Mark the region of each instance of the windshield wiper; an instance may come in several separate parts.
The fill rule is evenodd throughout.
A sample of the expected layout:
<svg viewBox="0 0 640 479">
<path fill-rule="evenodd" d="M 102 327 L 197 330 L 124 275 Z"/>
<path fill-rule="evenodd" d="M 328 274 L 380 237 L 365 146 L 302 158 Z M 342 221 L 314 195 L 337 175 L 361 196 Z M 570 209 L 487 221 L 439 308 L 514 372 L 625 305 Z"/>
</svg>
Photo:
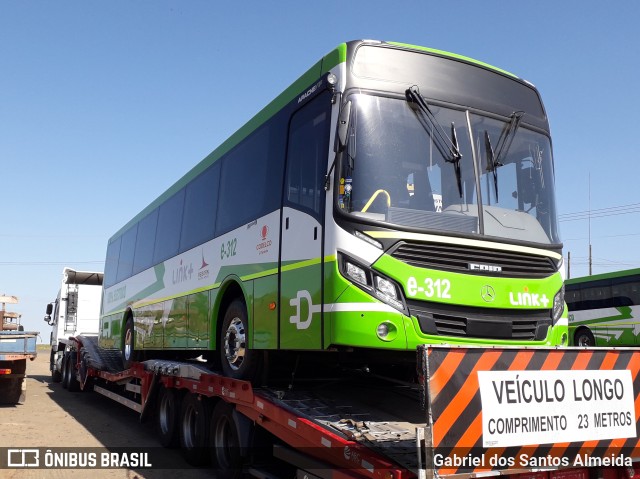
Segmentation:
<svg viewBox="0 0 640 479">
<path fill-rule="evenodd" d="M 425 119 L 433 132 L 432 139 L 438 150 L 446 161 L 453 164 L 460 196 L 462 198 L 463 194 L 462 190 L 461 177 L 460 160 L 462 156 L 459 149 L 454 122 L 451 123 L 451 137 L 449 137 L 437 121 L 424 97 L 420 93 L 418 87 L 414 85 L 410 88 L 406 90 L 406 100 L 415 112 L 419 111 L 422 115 L 416 115 L 427 132 L 429 130 L 425 124 Z"/>
<path fill-rule="evenodd" d="M 517 131 L 524 112 L 520 111 L 515 111 L 510 116 L 510 121 L 506 129 L 504 129 L 498 140 L 497 149 L 497 154 L 493 151 L 488 131 L 485 129 L 485 146 L 487 161 L 487 166 L 486 170 L 492 172 L 493 176 L 496 201 L 498 201 L 498 181 L 497 168 L 504 166 L 503 159 L 507 155 Z"/>
</svg>

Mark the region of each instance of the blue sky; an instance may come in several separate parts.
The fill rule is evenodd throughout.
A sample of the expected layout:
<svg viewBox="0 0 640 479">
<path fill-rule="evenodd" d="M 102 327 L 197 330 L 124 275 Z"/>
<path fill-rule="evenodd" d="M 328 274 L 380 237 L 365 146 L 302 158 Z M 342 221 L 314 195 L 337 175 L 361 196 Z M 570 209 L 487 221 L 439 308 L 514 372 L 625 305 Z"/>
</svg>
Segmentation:
<svg viewBox="0 0 640 479">
<path fill-rule="evenodd" d="M 640 1 L 605 2 L 589 0 L 472 1 L 468 0 L 432 1 L 326 0 L 322 2 L 268 1 L 221 2 L 196 0 L 76 1 L 3 0 L 0 4 L 0 172 L 2 183 L 0 245 L 0 292 L 19 296 L 24 325 L 42 332 L 47 343 L 49 331 L 42 319 L 46 303 L 54 299 L 63 266 L 102 271 L 108 237 L 243 124 L 319 58 L 343 41 L 362 38 L 398 41 L 437 48 L 476 58 L 514 73 L 536 84 L 543 96 L 552 128 L 560 215 L 594 210 L 590 226 L 594 273 L 640 267 L 640 200 L 637 194 L 640 169 L 640 94 L 637 86 L 640 76 Z M 571 276 L 587 275 L 589 221 L 564 221 L 560 223 L 566 254 L 571 251 Z"/>
</svg>

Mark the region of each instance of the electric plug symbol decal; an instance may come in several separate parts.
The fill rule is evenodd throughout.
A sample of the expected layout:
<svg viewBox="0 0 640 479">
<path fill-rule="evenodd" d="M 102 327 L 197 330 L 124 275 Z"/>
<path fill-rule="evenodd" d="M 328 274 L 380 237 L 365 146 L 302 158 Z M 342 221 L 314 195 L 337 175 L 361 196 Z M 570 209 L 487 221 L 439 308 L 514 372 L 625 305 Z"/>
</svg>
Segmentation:
<svg viewBox="0 0 640 479">
<path fill-rule="evenodd" d="M 314 305 L 309 291 L 305 290 L 297 291 L 297 296 L 289 301 L 290 305 L 296 308 L 296 314 L 290 317 L 290 323 L 295 324 L 297 329 L 308 329 L 311 324 L 313 314 L 321 312 L 322 306 L 320 305 Z M 301 310 L 302 300 L 306 301 L 307 305 L 307 318 L 302 321 L 301 314 Z"/>
</svg>

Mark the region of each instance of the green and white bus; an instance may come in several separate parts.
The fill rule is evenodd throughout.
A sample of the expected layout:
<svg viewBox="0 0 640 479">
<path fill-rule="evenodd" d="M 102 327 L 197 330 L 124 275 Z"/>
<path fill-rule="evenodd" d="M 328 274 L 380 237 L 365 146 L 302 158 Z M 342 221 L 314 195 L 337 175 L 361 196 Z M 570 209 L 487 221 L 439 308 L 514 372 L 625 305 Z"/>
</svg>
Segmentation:
<svg viewBox="0 0 640 479">
<path fill-rule="evenodd" d="M 193 354 L 220 361 L 224 373 L 234 377 L 251 377 L 268 351 L 342 351 L 383 360 L 382 350 L 412 353 L 418 344 L 511 345 L 561 345 L 567 342 L 567 316 L 564 302 L 562 249 L 557 227 L 553 162 L 548 120 L 538 92 L 531 84 L 503 70 L 469 58 L 429 48 L 379 41 L 355 41 L 342 44 L 326 55 L 240 129 L 109 239 L 105 267 L 100 346 L 122 350 L 126 364 L 134 357 Z"/>
<path fill-rule="evenodd" d="M 570 339 L 576 346 L 635 346 L 640 345 L 640 268 L 622 271 L 569 279 L 565 282 L 566 300 L 569 311 L 569 329 Z"/>
</svg>

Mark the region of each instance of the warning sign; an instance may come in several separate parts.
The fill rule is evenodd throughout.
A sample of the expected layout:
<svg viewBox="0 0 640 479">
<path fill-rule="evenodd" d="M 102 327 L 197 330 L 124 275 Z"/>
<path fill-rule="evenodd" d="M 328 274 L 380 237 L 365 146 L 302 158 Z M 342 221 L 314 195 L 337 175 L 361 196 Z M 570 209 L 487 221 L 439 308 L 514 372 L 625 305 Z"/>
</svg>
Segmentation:
<svg viewBox="0 0 640 479">
<path fill-rule="evenodd" d="M 511 370 L 507 371 L 477 371 L 482 407 L 482 438 L 484 447 L 502 447 L 636 437 L 636 418 L 634 403 L 633 381 L 629 370 L 590 370 L 538 371 Z"/>
</svg>

